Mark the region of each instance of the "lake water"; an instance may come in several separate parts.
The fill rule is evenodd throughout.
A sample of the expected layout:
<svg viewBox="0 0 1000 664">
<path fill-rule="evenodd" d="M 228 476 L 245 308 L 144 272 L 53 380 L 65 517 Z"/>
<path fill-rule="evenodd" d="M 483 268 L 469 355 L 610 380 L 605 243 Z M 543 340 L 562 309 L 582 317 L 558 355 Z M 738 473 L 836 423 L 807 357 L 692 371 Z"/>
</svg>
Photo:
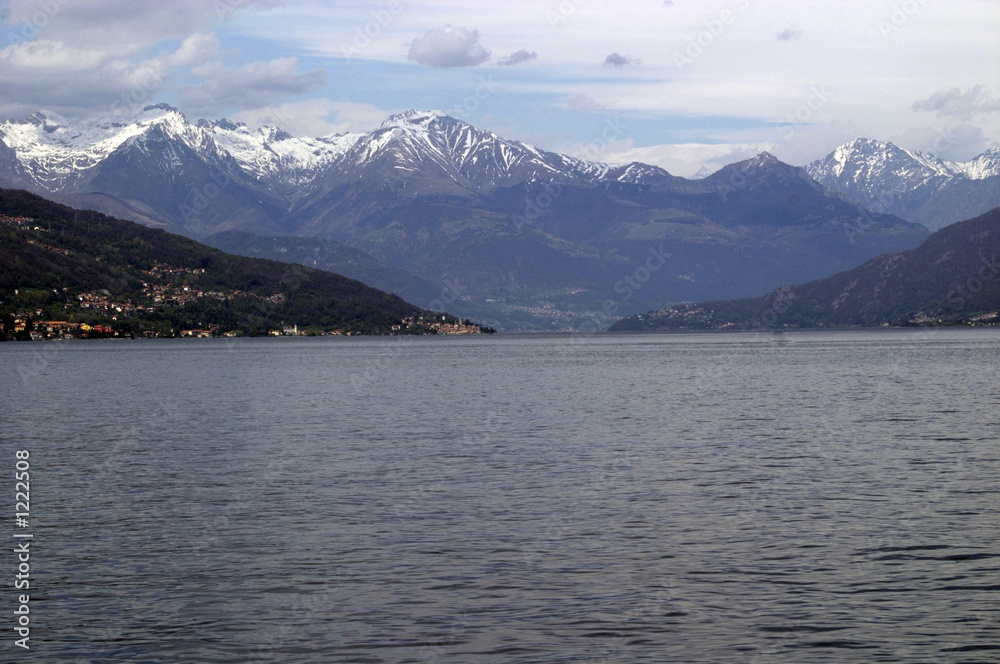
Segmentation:
<svg viewBox="0 0 1000 664">
<path fill-rule="evenodd" d="M 916 330 L 643 336 L 99 341 L 0 344 L 5 534 L 31 533 L 31 651 L 13 648 L 15 556 L 3 558 L 3 650 L 27 662 L 437 662 L 967 663 L 1000 661 L 1000 330 Z M 14 528 L 13 475 L 16 449 L 30 450 L 31 518 L 28 530 Z"/>
</svg>

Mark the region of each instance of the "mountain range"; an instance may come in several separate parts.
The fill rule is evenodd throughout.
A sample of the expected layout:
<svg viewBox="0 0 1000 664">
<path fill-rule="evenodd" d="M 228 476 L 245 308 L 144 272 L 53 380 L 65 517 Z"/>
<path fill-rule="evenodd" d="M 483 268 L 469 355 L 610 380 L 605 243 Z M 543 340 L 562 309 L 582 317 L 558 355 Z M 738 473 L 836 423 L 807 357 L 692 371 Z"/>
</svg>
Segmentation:
<svg viewBox="0 0 1000 664">
<path fill-rule="evenodd" d="M 760 298 L 673 305 L 653 312 L 624 319 L 611 327 L 611 331 L 638 331 L 724 329 L 752 330 L 777 328 L 970 324 L 1000 325 L 1000 212 L 999 208 L 976 218 L 950 225 L 934 233 L 919 247 L 910 251 L 879 256 L 854 269 L 801 285 L 782 287 Z"/>
<path fill-rule="evenodd" d="M 77 125 L 43 112 L 25 120 L 0 123 L 0 185 L 24 188 L 76 207 L 89 208 L 201 239 L 228 233 L 247 233 L 279 242 L 276 256 L 255 240 L 255 253 L 310 264 L 317 250 L 328 255 L 331 241 L 363 254 L 381 277 L 412 285 L 408 297 L 424 308 L 444 300 L 449 311 L 507 329 L 564 329 L 605 323 L 671 302 L 758 296 L 784 283 L 799 283 L 848 269 L 880 254 L 914 248 L 928 236 L 926 228 L 882 208 L 872 212 L 852 197 L 816 179 L 825 175 L 786 164 L 765 153 L 695 181 L 674 176 L 658 167 L 641 164 L 606 165 L 552 153 L 484 131 L 436 111 L 410 111 L 392 116 L 373 132 L 298 139 L 272 126 L 256 130 L 226 120 L 189 122 L 177 109 L 153 104 L 134 117 Z M 993 186 L 988 152 L 971 186 Z M 288 253 L 292 237 L 304 251 Z M 849 168 L 828 169 L 838 180 Z"/>
<path fill-rule="evenodd" d="M 967 162 L 948 161 L 930 154 L 904 149 L 891 143 L 859 138 L 839 147 L 825 158 L 814 162 L 805 167 L 810 176 L 825 187 L 848 195 L 875 213 L 887 213 L 921 224 L 931 230 L 937 230 L 951 223 L 976 216 L 1000 206 L 1000 148 L 994 148 Z"/>
</svg>

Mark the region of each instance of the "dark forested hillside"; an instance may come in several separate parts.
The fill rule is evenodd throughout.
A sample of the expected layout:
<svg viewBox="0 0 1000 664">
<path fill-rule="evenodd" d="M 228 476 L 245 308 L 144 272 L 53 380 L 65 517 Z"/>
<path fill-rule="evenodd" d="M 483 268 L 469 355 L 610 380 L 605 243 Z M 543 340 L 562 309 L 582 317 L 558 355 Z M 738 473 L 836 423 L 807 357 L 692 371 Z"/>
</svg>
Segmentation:
<svg viewBox="0 0 1000 664">
<path fill-rule="evenodd" d="M 27 317 L 94 326 L 124 334 L 146 333 L 170 336 L 184 329 L 211 329 L 213 333 L 264 334 L 287 325 L 312 330 L 363 333 L 388 333 L 405 318 L 431 317 L 429 313 L 398 298 L 348 278 L 322 271 L 265 260 L 233 256 L 185 238 L 92 212 L 75 210 L 18 190 L 0 190 L 0 314 L 4 315 L 4 336 L 14 336 L 14 319 Z"/>
</svg>

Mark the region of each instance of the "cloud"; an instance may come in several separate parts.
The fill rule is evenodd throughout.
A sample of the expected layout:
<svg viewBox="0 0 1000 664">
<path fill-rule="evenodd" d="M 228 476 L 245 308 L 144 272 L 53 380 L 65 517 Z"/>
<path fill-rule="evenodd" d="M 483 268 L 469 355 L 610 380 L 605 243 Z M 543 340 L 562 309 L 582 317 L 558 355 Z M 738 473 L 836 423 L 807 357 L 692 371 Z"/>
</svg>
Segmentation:
<svg viewBox="0 0 1000 664">
<path fill-rule="evenodd" d="M 777 34 L 777 41 L 789 41 L 796 40 L 802 36 L 803 32 L 804 31 L 792 28 L 786 28 Z"/>
<path fill-rule="evenodd" d="M 207 61 L 222 48 L 210 29 L 221 20 L 214 4 L 198 0 L 174 0 L 170 3 L 137 3 L 130 0 L 89 0 L 85 3 L 65 1 L 6 0 L 4 18 L 8 31 L 5 43 L 0 45 L 0 116 L 21 117 L 44 107 L 75 120 L 135 111 L 162 98 L 184 72 L 179 71 Z M 226 0 L 239 5 L 241 11 L 261 8 L 272 3 Z"/>
<path fill-rule="evenodd" d="M 628 57 L 615 52 L 613 52 L 606 57 L 604 64 L 606 66 L 622 67 L 628 65 L 639 65 L 640 61 L 637 59 Z"/>
<path fill-rule="evenodd" d="M 514 65 L 536 59 L 538 56 L 537 52 L 530 52 L 524 49 L 521 49 L 501 59 L 497 63 L 498 65 L 507 66 Z"/>
<path fill-rule="evenodd" d="M 219 51 L 220 47 L 219 41 L 215 36 L 210 34 L 198 33 L 187 38 L 176 52 L 169 57 L 168 61 L 170 65 L 176 67 L 193 65 L 204 61 Z"/>
<path fill-rule="evenodd" d="M 7 117 L 22 117 L 42 108 L 50 109 L 72 119 L 86 118 L 95 115 L 107 115 L 119 110 L 149 103 L 163 90 L 170 78 L 169 61 L 172 55 L 138 61 L 130 61 L 111 57 L 97 45 L 91 48 L 40 39 L 35 41 L 12 45 L 0 51 L 0 89 L 5 90 L 0 105 L 0 115 Z"/>
<path fill-rule="evenodd" d="M 1000 100 L 993 98 L 983 85 L 977 85 L 963 94 L 959 88 L 948 88 L 937 91 L 926 99 L 913 102 L 912 109 L 916 111 L 936 112 L 937 117 L 952 117 L 960 119 L 969 119 L 973 114 L 982 113 L 992 113 L 1000 111 Z"/>
<path fill-rule="evenodd" d="M 672 0 L 664 0 L 663 6 L 674 6 L 675 2 Z"/>
<path fill-rule="evenodd" d="M 7 0 L 5 4 L 8 11 L 5 21 L 11 29 L 8 36 L 21 40 L 46 39 L 72 46 L 102 49 L 117 58 L 131 56 L 170 39 L 185 39 L 231 17 L 235 13 L 245 13 L 274 6 L 276 1 L 250 0 L 221 0 L 210 2 L 203 0 L 176 0 L 160 3 L 125 0 L 89 0 L 85 3 L 65 0 Z"/>
<path fill-rule="evenodd" d="M 408 59 L 427 66 L 444 68 L 477 66 L 490 58 L 491 52 L 479 43 L 479 31 L 447 25 L 430 31 L 420 38 L 414 39 L 409 50 Z"/>
<path fill-rule="evenodd" d="M 566 98 L 566 105 L 570 108 L 577 110 L 590 111 L 606 108 L 607 104 L 600 103 L 593 97 L 589 95 L 580 93 L 571 95 Z"/>
<path fill-rule="evenodd" d="M 370 131 L 379 126 L 392 112 L 371 105 L 349 102 L 336 102 L 323 98 L 316 98 L 282 104 L 245 111 L 232 115 L 234 120 L 244 122 L 250 127 L 255 129 L 264 126 L 276 126 L 294 135 L 302 137 L 317 137 L 350 132 L 363 132 Z"/>
<path fill-rule="evenodd" d="M 964 123 L 956 126 L 937 128 L 911 128 L 899 135 L 890 137 L 889 140 L 903 147 L 932 154 L 945 159 L 963 162 L 980 155 L 995 144 L 979 127 Z"/>
<path fill-rule="evenodd" d="M 563 144 L 558 150 L 576 158 L 595 160 L 607 163 L 623 163 L 638 162 L 658 166 L 677 176 L 691 177 L 705 169 L 711 173 L 729 164 L 752 157 L 764 151 L 774 152 L 777 146 L 770 142 L 711 144 L 692 143 L 655 145 L 643 147 L 635 147 L 631 139 L 595 144 Z"/>
<path fill-rule="evenodd" d="M 314 70 L 299 74 L 297 58 L 281 58 L 266 62 L 253 62 L 238 68 L 229 67 L 220 62 L 213 62 L 193 68 L 192 74 L 204 80 L 199 85 L 183 88 L 178 95 L 184 107 L 194 113 L 205 113 L 212 114 L 232 108 L 243 109 L 253 109 L 267 106 L 281 96 L 303 94 L 325 84 L 327 76 L 326 70 Z"/>
</svg>

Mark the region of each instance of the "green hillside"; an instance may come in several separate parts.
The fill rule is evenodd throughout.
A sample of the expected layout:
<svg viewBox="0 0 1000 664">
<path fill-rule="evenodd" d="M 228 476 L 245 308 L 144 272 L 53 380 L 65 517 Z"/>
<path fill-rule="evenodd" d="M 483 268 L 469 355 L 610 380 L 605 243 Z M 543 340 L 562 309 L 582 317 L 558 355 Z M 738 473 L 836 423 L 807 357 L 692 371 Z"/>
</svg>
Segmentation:
<svg viewBox="0 0 1000 664">
<path fill-rule="evenodd" d="M 189 239 L 88 211 L 73 210 L 22 191 L 0 189 L 0 314 L 3 324 L 2 339 L 29 338 L 32 327 L 41 321 L 64 322 L 80 336 L 177 336 L 187 329 L 217 334 L 264 335 L 287 327 L 313 333 L 381 334 L 395 332 L 434 332 L 434 326 L 458 322 L 451 317 L 435 316 L 396 297 L 336 274 L 266 260 L 232 256 Z M 404 319 L 412 319 L 409 326 L 400 324 Z"/>
</svg>

